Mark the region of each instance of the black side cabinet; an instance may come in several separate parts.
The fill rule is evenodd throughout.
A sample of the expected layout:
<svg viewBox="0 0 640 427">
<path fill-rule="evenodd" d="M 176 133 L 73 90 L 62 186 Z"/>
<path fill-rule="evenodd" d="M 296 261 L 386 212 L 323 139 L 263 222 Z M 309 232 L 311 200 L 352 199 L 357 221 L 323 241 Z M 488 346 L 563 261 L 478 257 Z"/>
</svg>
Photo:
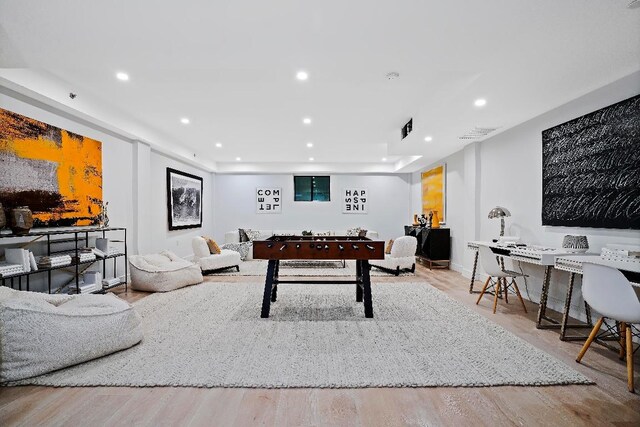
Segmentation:
<svg viewBox="0 0 640 427">
<path fill-rule="evenodd" d="M 430 269 L 435 268 L 449 268 L 450 260 L 450 229 L 446 228 L 428 228 L 412 226 L 405 226 L 405 235 L 413 236 L 417 238 L 418 242 L 416 253 L 419 259 L 427 263 Z"/>
</svg>

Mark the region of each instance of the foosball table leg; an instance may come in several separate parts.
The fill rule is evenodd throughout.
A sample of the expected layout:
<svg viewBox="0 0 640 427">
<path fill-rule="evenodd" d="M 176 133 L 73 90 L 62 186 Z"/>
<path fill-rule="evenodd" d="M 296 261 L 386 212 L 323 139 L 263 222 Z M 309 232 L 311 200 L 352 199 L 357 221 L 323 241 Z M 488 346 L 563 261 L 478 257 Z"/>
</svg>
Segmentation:
<svg viewBox="0 0 640 427">
<path fill-rule="evenodd" d="M 272 295 L 277 260 L 269 260 L 268 265 L 264 291 L 262 307 L 261 314 L 261 318 L 269 318 L 270 306 Z"/>
<path fill-rule="evenodd" d="M 373 311 L 371 290 L 370 275 L 370 266 L 368 260 L 362 260 L 362 275 L 363 289 L 364 309 L 366 318 L 373 318 Z"/>
<path fill-rule="evenodd" d="M 360 260 L 356 260 L 356 302 L 362 302 L 363 300 L 362 278 L 362 264 L 361 266 L 362 261 Z"/>
</svg>

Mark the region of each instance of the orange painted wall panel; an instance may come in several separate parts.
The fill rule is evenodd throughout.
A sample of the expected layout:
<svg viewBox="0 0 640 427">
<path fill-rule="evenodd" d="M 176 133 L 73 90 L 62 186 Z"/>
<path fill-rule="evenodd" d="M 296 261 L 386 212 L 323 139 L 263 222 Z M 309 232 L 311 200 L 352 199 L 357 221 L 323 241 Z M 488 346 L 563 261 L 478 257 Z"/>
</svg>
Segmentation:
<svg viewBox="0 0 640 427">
<path fill-rule="evenodd" d="M 422 213 L 428 215 L 430 211 L 436 211 L 439 219 L 442 223 L 445 221 L 445 165 L 440 165 L 421 174 L 422 200 Z"/>
<path fill-rule="evenodd" d="M 17 206 L 29 206 L 34 214 L 34 225 L 51 227 L 55 226 L 88 225 L 96 225 L 102 199 L 102 146 L 100 142 L 0 108 L 0 201 L 5 209 Z"/>
</svg>

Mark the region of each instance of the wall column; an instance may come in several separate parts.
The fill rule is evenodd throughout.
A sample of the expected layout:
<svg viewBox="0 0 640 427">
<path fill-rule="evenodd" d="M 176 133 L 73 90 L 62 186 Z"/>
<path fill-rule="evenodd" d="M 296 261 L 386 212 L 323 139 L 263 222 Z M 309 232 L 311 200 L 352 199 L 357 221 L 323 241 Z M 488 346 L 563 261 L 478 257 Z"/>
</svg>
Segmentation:
<svg viewBox="0 0 640 427">
<path fill-rule="evenodd" d="M 132 249 L 129 253 L 136 254 L 145 254 L 150 252 L 151 242 L 151 225 L 152 221 L 149 220 L 151 204 L 151 149 L 149 145 L 140 141 L 135 141 L 133 144 L 133 204 L 132 202 L 133 210 L 134 232 L 132 233 Z"/>
<path fill-rule="evenodd" d="M 464 232 L 465 247 L 467 241 L 478 240 L 480 231 L 480 200 L 479 196 L 480 192 L 480 161 L 479 144 L 475 143 L 466 146 L 463 150 L 464 156 Z M 463 276 L 470 278 L 472 271 L 474 253 L 465 249 L 464 263 L 462 272 Z"/>
</svg>

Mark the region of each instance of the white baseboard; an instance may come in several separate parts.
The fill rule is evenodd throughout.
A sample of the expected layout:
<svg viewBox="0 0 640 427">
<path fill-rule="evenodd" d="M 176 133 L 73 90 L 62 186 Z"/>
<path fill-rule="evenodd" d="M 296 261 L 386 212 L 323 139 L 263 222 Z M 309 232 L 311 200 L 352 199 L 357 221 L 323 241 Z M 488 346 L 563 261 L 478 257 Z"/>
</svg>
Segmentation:
<svg viewBox="0 0 640 427">
<path fill-rule="evenodd" d="M 450 262 L 450 269 L 457 272 L 462 274 L 463 276 L 464 274 L 464 268 L 462 264 Z M 470 275 L 469 276 L 470 278 Z"/>
</svg>

